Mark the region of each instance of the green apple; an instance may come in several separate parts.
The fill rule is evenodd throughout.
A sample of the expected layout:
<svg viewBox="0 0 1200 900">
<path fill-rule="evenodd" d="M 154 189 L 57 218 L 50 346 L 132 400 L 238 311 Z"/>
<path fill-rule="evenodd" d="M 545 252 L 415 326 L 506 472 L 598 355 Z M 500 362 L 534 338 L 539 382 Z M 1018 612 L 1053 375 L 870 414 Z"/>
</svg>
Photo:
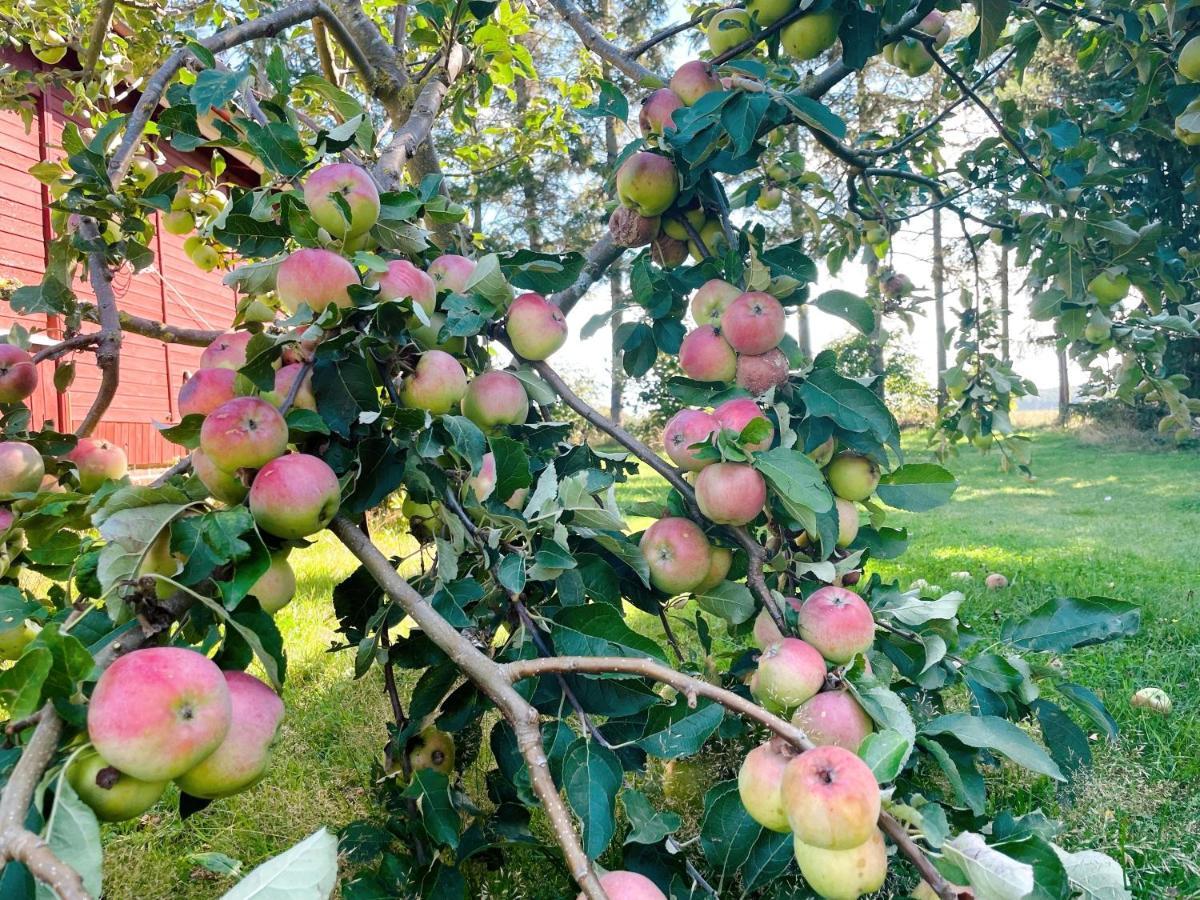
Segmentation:
<svg viewBox="0 0 1200 900">
<path fill-rule="evenodd" d="M 1124 272 L 1119 270 L 1105 270 L 1093 277 L 1088 285 L 1088 290 L 1102 305 L 1109 306 L 1118 303 L 1126 297 L 1131 287 L 1130 280 Z"/>
<path fill-rule="evenodd" d="M 841 17 L 838 13 L 832 10 L 805 15 L 784 27 L 780 34 L 781 46 L 788 55 L 798 60 L 813 60 L 833 46 L 836 40 Z"/>
<path fill-rule="evenodd" d="M 726 9 L 718 12 L 710 19 L 706 28 L 706 34 L 709 46 L 714 56 L 720 55 L 749 39 L 753 32 L 750 16 L 746 11 L 737 9 Z"/>
<path fill-rule="evenodd" d="M 760 28 L 766 27 L 773 24 L 793 10 L 797 4 L 797 0 L 747 0 L 745 6 L 746 10 L 753 22 Z"/>
</svg>

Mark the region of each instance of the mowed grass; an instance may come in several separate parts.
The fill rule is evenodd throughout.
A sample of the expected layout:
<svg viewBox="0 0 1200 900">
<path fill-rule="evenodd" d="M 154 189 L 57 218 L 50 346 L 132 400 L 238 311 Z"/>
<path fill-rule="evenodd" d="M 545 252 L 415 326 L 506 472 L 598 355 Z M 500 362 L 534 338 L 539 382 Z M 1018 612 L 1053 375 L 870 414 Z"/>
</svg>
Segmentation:
<svg viewBox="0 0 1200 900">
<path fill-rule="evenodd" d="M 969 452 L 949 463 L 962 485 L 949 506 L 921 515 L 896 514 L 891 523 L 911 526 L 911 548 L 900 560 L 872 565 L 873 570 L 906 584 L 917 578 L 967 593 L 961 614 L 985 638 L 995 637 L 1004 618 L 1021 615 L 1057 595 L 1116 597 L 1138 603 L 1143 611 L 1142 634 L 1127 641 L 1076 651 L 1063 661 L 1072 679 L 1098 692 L 1122 726 L 1116 745 L 1093 744 L 1095 767 L 1071 787 L 1057 790 L 1043 779 L 1034 783 L 1006 768 L 988 791 L 993 808 L 1022 812 L 1039 808 L 1067 823 L 1059 842 L 1071 849 L 1097 848 L 1125 863 L 1137 897 L 1200 897 L 1200 652 L 1200 612 L 1196 609 L 1200 575 L 1200 455 L 1182 452 L 1144 452 L 1084 444 L 1071 434 L 1039 431 L 1034 447 L 1035 482 L 998 472 L 996 456 Z M 334 634 L 330 595 L 333 584 L 353 569 L 353 560 L 327 536 L 314 547 L 293 556 L 302 584 L 300 596 L 279 618 L 289 652 L 288 716 L 270 778 L 245 795 L 221 801 L 181 823 L 168 800 L 142 821 L 106 829 L 106 896 L 112 899 L 218 898 L 235 879 L 211 874 L 199 864 L 199 854 L 222 853 L 241 861 L 246 870 L 324 825 L 334 828 L 373 812 L 372 784 L 385 736 L 386 703 L 378 673 L 353 681 L 350 653 L 326 653 Z M 531 854 L 526 863 L 479 886 L 481 897 L 552 898 L 570 889 L 547 891 L 561 873 Z M 1174 712 L 1167 718 L 1129 707 L 1129 695 L 1144 685 L 1162 687 L 1174 699 Z M 646 473 L 621 488 L 623 503 L 663 496 L 658 477 Z M 1012 586 L 996 593 L 983 590 L 983 577 L 992 570 L 1007 575 Z M 921 440 L 910 440 L 910 460 L 926 459 Z M 639 614 L 635 626 L 658 633 L 657 622 Z M 969 581 L 950 578 L 961 570 L 972 573 Z"/>
</svg>

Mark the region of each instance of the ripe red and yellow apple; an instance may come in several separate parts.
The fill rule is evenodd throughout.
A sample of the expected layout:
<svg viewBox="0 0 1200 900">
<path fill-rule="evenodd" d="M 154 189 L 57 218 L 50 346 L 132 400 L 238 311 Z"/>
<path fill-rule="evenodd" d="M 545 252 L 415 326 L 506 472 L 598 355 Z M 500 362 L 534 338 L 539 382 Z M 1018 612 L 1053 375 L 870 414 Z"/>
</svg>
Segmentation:
<svg viewBox="0 0 1200 900">
<path fill-rule="evenodd" d="M 812 646 L 801 639 L 787 637 L 768 646 L 760 657 L 755 681 L 751 689 L 755 697 L 769 709 L 791 711 L 819 692 L 824 683 L 826 672 L 826 664 L 820 653 Z"/>
<path fill-rule="evenodd" d="M 265 400 L 257 397 L 239 397 L 225 403 L 205 418 L 200 433 L 200 447 L 211 462 L 226 473 L 234 473 L 241 469 L 258 469 L 286 452 L 288 440 L 288 428 L 285 420 L 277 408 Z"/>
<path fill-rule="evenodd" d="M 741 294 L 728 305 L 721 314 L 721 333 L 738 354 L 758 355 L 764 354 L 778 346 L 785 334 L 785 315 L 782 305 L 770 294 L 755 291 Z"/>
<path fill-rule="evenodd" d="M 717 547 L 711 547 L 710 562 L 708 570 L 703 580 L 694 590 L 695 593 L 704 593 L 723 583 L 730 570 L 733 559 L 733 552 L 729 548 Z"/>
<path fill-rule="evenodd" d="M 0 441 L 0 497 L 20 493 L 33 493 L 38 491 L 45 475 L 45 465 L 42 456 L 32 445 L 18 441 Z"/>
<path fill-rule="evenodd" d="M 497 480 L 497 471 L 495 455 L 490 452 L 483 455 L 479 472 L 472 475 L 467 479 L 467 484 L 478 501 L 482 503 L 494 492 Z"/>
<path fill-rule="evenodd" d="M 465 293 L 476 268 L 476 262 L 464 256 L 454 254 L 444 254 L 437 258 L 428 266 L 427 273 L 434 281 L 439 290 L 445 290 L 455 293 Z"/>
<path fill-rule="evenodd" d="M 310 536 L 324 529 L 336 515 L 340 505 L 340 487 L 336 474 L 323 460 L 309 454 L 293 453 L 270 460 L 256 475 L 249 491 L 249 507 L 257 525 L 263 530 L 277 537 L 294 540 Z"/>
<path fill-rule="evenodd" d="M 710 279 L 694 293 L 690 305 L 692 315 L 698 325 L 719 325 L 725 308 L 743 293 L 740 288 L 720 279 Z"/>
<path fill-rule="evenodd" d="M 193 650 L 174 647 L 140 649 L 118 658 L 99 678 L 87 709 L 88 734 L 99 755 L 118 770 L 142 781 L 164 781 L 180 776 L 209 756 L 224 740 L 231 722 L 231 698 L 223 673 L 209 658 Z"/>
<path fill-rule="evenodd" d="M 523 424 L 528 416 L 528 396 L 520 380 L 509 372 L 494 370 L 480 374 L 469 383 L 462 401 L 462 413 L 484 431 L 491 431 L 506 425 Z"/>
<path fill-rule="evenodd" d="M 292 390 L 297 378 L 304 374 L 304 378 L 292 399 L 290 409 L 304 409 L 316 412 L 317 407 L 311 372 L 304 372 L 305 367 L 303 363 L 292 363 L 281 367 L 275 372 L 274 388 L 270 395 L 263 395 L 265 399 L 281 409 Z"/>
<path fill-rule="evenodd" d="M 813 744 L 838 746 L 855 753 L 863 739 L 873 731 L 873 722 L 848 690 L 840 689 L 818 693 L 800 705 L 792 717 L 792 723 L 805 732 Z"/>
<path fill-rule="evenodd" d="M 848 850 L 865 844 L 876 833 L 881 804 L 878 785 L 870 768 L 851 751 L 830 745 L 807 750 L 789 762 L 784 772 L 782 784 L 783 804 L 796 840 L 825 850 Z"/>
<path fill-rule="evenodd" d="M 698 381 L 711 382 L 729 382 L 736 376 L 739 362 L 738 356 L 716 327 L 712 325 L 703 325 L 685 335 L 679 350 L 679 363 L 685 375 Z"/>
<path fill-rule="evenodd" d="M 745 758 L 739 770 L 738 779 L 739 796 L 746 811 L 758 824 L 771 831 L 785 833 L 791 830 L 783 804 L 782 787 L 784 772 L 788 763 L 795 757 L 795 753 L 781 739 L 772 739 L 751 750 Z"/>
<path fill-rule="evenodd" d="M 661 134 L 667 128 L 675 128 L 673 113 L 684 106 L 683 102 L 670 88 L 661 88 L 654 91 L 643 101 L 639 115 L 639 125 L 643 136 L 648 136 L 652 134 Z"/>
<path fill-rule="evenodd" d="M 93 749 L 86 749 L 74 757 L 66 771 L 66 778 L 81 800 L 92 809 L 98 819 L 107 822 L 115 822 L 135 818 L 157 803 L 167 787 L 168 780 L 143 781 L 126 774 L 111 766 Z"/>
<path fill-rule="evenodd" d="M 20 403 L 35 392 L 38 382 L 38 374 L 31 355 L 23 349 L 12 344 L 0 343 L 0 403 Z"/>
<path fill-rule="evenodd" d="M 271 554 L 268 568 L 249 589 L 248 594 L 258 600 L 263 610 L 269 614 L 274 615 L 290 603 L 295 595 L 297 586 L 295 574 L 288 561 L 289 549 L 282 549 Z"/>
<path fill-rule="evenodd" d="M 312 172 L 306 180 L 303 191 L 304 198 L 314 222 L 336 238 L 356 237 L 368 231 L 377 223 L 380 212 L 380 196 L 371 175 L 362 167 L 346 163 L 336 163 L 323 166 Z M 349 213 L 349 217 L 338 202 L 337 196 L 345 203 Z"/>
<path fill-rule="evenodd" d="M 686 106 L 692 106 L 702 97 L 709 93 L 722 90 L 721 82 L 710 64 L 701 60 L 692 60 L 685 63 L 678 68 L 670 80 L 669 87 Z"/>
<path fill-rule="evenodd" d="M 386 272 L 381 273 L 371 272 L 366 279 L 366 285 L 379 288 L 377 298 L 381 301 L 392 301 L 411 299 L 415 305 L 420 305 L 426 313 L 426 317 L 432 316 L 436 309 L 437 285 L 435 279 L 407 260 L 393 260 L 388 263 Z"/>
<path fill-rule="evenodd" d="M 659 216 L 669 208 L 679 194 L 678 173 L 673 163 L 668 157 L 646 151 L 638 151 L 628 158 L 618 170 L 616 177 L 616 190 L 620 202 L 645 217 Z"/>
<path fill-rule="evenodd" d="M 302 305 L 306 305 L 318 316 L 331 304 L 347 309 L 353 305 L 347 288 L 360 282 L 353 264 L 338 254 L 322 248 L 305 248 L 292 252 L 280 265 L 276 274 L 276 293 L 279 299 L 290 312 L 296 313 Z"/>
<path fill-rule="evenodd" d="M 206 416 L 236 396 L 235 384 L 237 377 L 236 366 L 216 368 L 202 368 L 196 371 L 182 386 L 179 391 L 177 409 L 181 418 L 191 415 Z"/>
<path fill-rule="evenodd" d="M 751 452 L 763 451 L 770 447 L 774 439 L 775 431 L 773 426 L 753 399 L 740 397 L 723 402 L 714 409 L 713 415 L 723 429 L 727 429 L 740 436 L 749 423 L 757 419 L 763 419 L 769 426 L 765 437 L 758 441 L 744 445 L 745 449 Z"/>
<path fill-rule="evenodd" d="M 766 502 L 766 486 L 762 475 L 747 463 L 719 462 L 708 466 L 701 470 L 695 481 L 696 502 L 703 514 L 715 523 L 736 526 L 748 524 L 762 512 Z"/>
<path fill-rule="evenodd" d="M 719 426 L 714 417 L 702 411 L 689 409 L 682 409 L 669 420 L 663 431 L 663 445 L 668 456 L 677 466 L 686 471 L 698 471 L 711 463 L 697 458 L 697 450 L 691 449 L 693 445 L 708 442 L 712 434 L 716 432 Z"/>
<path fill-rule="evenodd" d="M 216 466 L 202 449 L 197 448 L 191 452 L 192 470 L 213 498 L 230 505 L 239 504 L 246 496 L 249 489 L 236 474 L 224 471 Z"/>
<path fill-rule="evenodd" d="M 648 565 L 651 584 L 659 590 L 672 596 L 692 591 L 703 582 L 709 572 L 711 547 L 707 538 L 695 523 L 682 517 L 668 517 L 655 522 L 644 532 L 639 545 Z"/>
<path fill-rule="evenodd" d="M 852 591 L 833 585 L 828 585 L 813 592 L 805 601 L 798 614 L 798 627 L 801 637 L 819 651 L 824 658 L 836 664 L 848 663 L 857 654 L 867 651 L 874 644 L 875 624 L 871 610 L 860 596 Z"/>
<path fill-rule="evenodd" d="M 613 870 L 600 876 L 599 882 L 609 900 L 667 900 L 666 895 L 647 877 L 639 873 L 622 870 Z M 577 900 L 585 900 L 585 894 L 579 893 Z"/>
<path fill-rule="evenodd" d="M 202 353 L 200 359 L 201 370 L 221 368 L 236 370 L 246 365 L 248 345 L 253 336 L 249 331 L 236 331 L 224 334 L 213 340 Z"/>
<path fill-rule="evenodd" d="M 528 292 L 516 297 L 508 309 L 505 330 L 516 356 L 533 361 L 545 361 L 567 341 L 568 331 L 565 317 L 560 308 L 538 293 Z"/>
<path fill-rule="evenodd" d="M 465 395 L 468 384 L 465 370 L 454 356 L 439 350 L 430 350 L 422 354 L 413 372 L 403 378 L 399 393 L 402 405 L 409 408 L 426 410 L 435 415 L 447 414 Z"/>
</svg>

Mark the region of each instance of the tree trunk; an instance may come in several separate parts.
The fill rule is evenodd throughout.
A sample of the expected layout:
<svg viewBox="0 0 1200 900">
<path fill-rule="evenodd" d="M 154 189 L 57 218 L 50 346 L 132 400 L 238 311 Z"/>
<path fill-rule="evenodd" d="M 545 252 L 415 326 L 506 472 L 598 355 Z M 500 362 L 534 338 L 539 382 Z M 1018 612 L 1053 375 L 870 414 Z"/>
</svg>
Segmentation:
<svg viewBox="0 0 1200 900">
<path fill-rule="evenodd" d="M 944 374 L 947 368 L 945 310 L 945 269 L 943 255 L 941 209 L 933 209 L 933 259 L 932 274 L 934 301 L 935 333 L 935 346 L 937 377 L 937 400 L 939 412 L 944 408 L 948 399 Z"/>
<path fill-rule="evenodd" d="M 1009 310 L 1009 251 L 1007 246 L 1002 246 L 1000 254 L 999 271 L 1000 305 L 1000 328 L 1001 355 L 1004 361 L 1011 361 L 1010 349 Z"/>
<path fill-rule="evenodd" d="M 1065 350 L 1057 347 L 1056 352 L 1058 364 L 1059 380 L 1058 403 L 1058 421 L 1060 426 L 1066 424 L 1069 415 L 1070 393 L 1067 358 Z"/>
</svg>

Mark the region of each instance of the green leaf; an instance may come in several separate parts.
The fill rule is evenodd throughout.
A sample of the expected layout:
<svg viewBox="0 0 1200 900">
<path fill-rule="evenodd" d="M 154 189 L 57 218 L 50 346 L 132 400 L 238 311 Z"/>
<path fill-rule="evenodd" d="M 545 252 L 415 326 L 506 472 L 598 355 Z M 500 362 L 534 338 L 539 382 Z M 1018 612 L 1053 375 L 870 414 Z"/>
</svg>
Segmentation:
<svg viewBox="0 0 1200 900">
<path fill-rule="evenodd" d="M 554 616 L 552 634 L 556 650 L 562 655 L 595 656 L 622 656 L 650 658 L 666 663 L 662 649 L 652 640 L 631 629 L 615 607 L 600 602 L 584 606 L 564 607 Z"/>
<path fill-rule="evenodd" d="M 1076 707 L 1099 731 L 1103 732 L 1109 741 L 1115 741 L 1118 736 L 1118 725 L 1100 698 L 1089 689 L 1069 682 L 1056 682 L 1055 689 Z"/>
<path fill-rule="evenodd" d="M 680 816 L 673 812 L 655 810 L 645 795 L 633 788 L 627 788 L 621 795 L 624 810 L 632 828 L 624 843 L 657 844 L 667 836 L 678 830 L 682 823 Z"/>
<path fill-rule="evenodd" d="M 33 646 L 27 648 L 20 658 L 0 674 L 0 698 L 10 719 L 22 718 L 31 714 L 42 705 L 42 689 L 54 663 L 53 653 L 46 646 Z"/>
<path fill-rule="evenodd" d="M 530 460 L 524 444 L 506 436 L 492 436 L 488 442 L 496 464 L 496 483 L 493 495 L 500 500 L 507 500 L 517 490 L 529 487 L 532 483 Z"/>
<path fill-rule="evenodd" d="M 1073 889 L 1082 900 L 1131 900 L 1133 894 L 1126 888 L 1126 877 L 1119 863 L 1103 853 L 1093 850 L 1068 853 L 1055 845 L 1051 845 L 1061 862 Z"/>
<path fill-rule="evenodd" d="M 976 815 L 982 815 L 986 804 L 985 784 L 982 777 L 975 767 L 973 754 L 956 747 L 951 748 L 938 741 L 923 737 L 917 739 L 917 745 L 930 754 L 942 770 L 950 784 L 960 805 L 970 810 Z"/>
<path fill-rule="evenodd" d="M 779 846 L 786 847 L 790 854 L 792 843 L 792 835 L 775 833 L 766 830 L 749 816 L 741 801 L 736 781 L 727 781 L 717 785 L 708 792 L 705 798 L 705 812 L 701 827 L 701 847 L 705 857 L 722 879 L 729 878 L 752 859 L 756 860 L 755 869 L 776 869 Z"/>
<path fill-rule="evenodd" d="M 987 845 L 983 837 L 972 832 L 963 832 L 944 844 L 942 849 L 948 860 L 968 876 L 969 883 L 978 897 L 985 897 L 989 900 L 1026 900 L 1034 896 L 1035 883 L 1033 867 L 1014 859 Z"/>
<path fill-rule="evenodd" d="M 1086 733 L 1057 705 L 1044 699 L 1037 699 L 1032 705 L 1042 731 L 1043 739 L 1053 759 L 1068 776 L 1072 776 L 1077 770 L 1091 766 L 1092 757 Z"/>
<path fill-rule="evenodd" d="M 416 800 L 424 828 L 435 842 L 453 848 L 458 846 L 459 839 L 460 817 L 452 802 L 449 780 L 445 774 L 429 769 L 422 769 L 413 773 L 411 782 L 403 793 L 404 797 Z"/>
<path fill-rule="evenodd" d="M 695 595 L 698 607 L 705 612 L 723 619 L 734 625 L 742 624 L 756 613 L 756 603 L 752 594 L 744 584 L 728 581 L 724 581 L 714 587 Z"/>
<path fill-rule="evenodd" d="M 756 454 L 752 463 L 774 489 L 790 515 L 798 521 L 808 523 L 815 514 L 827 512 L 833 507 L 833 499 L 822 472 L 811 459 L 797 449 L 777 447 L 764 453 Z"/>
<path fill-rule="evenodd" d="M 981 60 L 985 59 L 996 49 L 1000 36 L 1004 29 L 1011 10 L 1011 4 L 1005 0 L 975 0 L 978 22 L 975 32 L 971 36 L 972 47 L 978 47 L 976 59 Z"/>
<path fill-rule="evenodd" d="M 1036 609 L 1023 620 L 1005 622 L 1001 631 L 1003 639 L 1022 649 L 1041 651 L 1062 652 L 1073 648 L 1097 644 L 1136 634 L 1140 628 L 1140 609 L 1133 604 L 1115 599 L 1100 597 L 1079 598 L 1061 597 L 1049 601 Z"/>
<path fill-rule="evenodd" d="M 684 697 L 678 697 L 673 705 L 659 704 L 649 710 L 645 734 L 635 743 L 650 755 L 663 759 L 672 759 L 697 753 L 720 724 L 724 717 L 723 707 L 713 701 L 701 700 L 692 708 Z"/>
<path fill-rule="evenodd" d="M 893 781 L 900 773 L 913 747 L 912 741 L 897 731 L 889 729 L 868 734 L 858 748 L 857 753 L 871 768 L 879 784 L 887 784 Z"/>
<path fill-rule="evenodd" d="M 50 815 L 41 835 L 57 859 L 69 866 L 79 875 L 87 892 L 96 897 L 101 896 L 101 869 L 102 857 L 100 827 L 95 814 L 78 796 L 66 778 L 65 769 L 58 775 L 55 785 L 55 799 Z M 56 900 L 57 892 L 39 882 L 36 895 L 39 900 Z"/>
<path fill-rule="evenodd" d="M 69 314 L 75 306 L 76 297 L 70 289 L 53 275 L 47 273 L 39 284 L 20 287 L 13 291 L 9 299 L 9 304 L 14 312 L 23 315 L 48 314 Z"/>
<path fill-rule="evenodd" d="M 1005 756 L 1017 764 L 1029 770 L 1061 781 L 1065 779 L 1060 769 L 1043 748 L 1036 743 L 1023 731 L 1014 724 L 996 716 L 975 716 L 965 713 L 952 713 L 934 718 L 921 727 L 920 734 L 927 736 L 948 735 L 966 746 L 992 750 Z"/>
<path fill-rule="evenodd" d="M 792 113 L 804 124 L 826 133 L 840 140 L 845 137 L 847 131 L 845 122 L 824 104 L 805 95 L 799 91 L 785 94 L 782 101 Z"/>
<path fill-rule="evenodd" d="M 811 302 L 822 311 L 841 318 L 853 325 L 863 334 L 871 334 L 876 328 L 876 317 L 874 308 L 870 302 L 862 297 L 847 291 L 835 289 L 824 292 Z"/>
<path fill-rule="evenodd" d="M 582 824 L 584 849 L 590 859 L 597 859 L 609 845 L 616 831 L 616 797 L 623 781 L 623 772 L 620 761 L 614 753 L 593 740 L 579 738 L 567 749 L 563 762 L 564 785 L 567 801 Z"/>
<path fill-rule="evenodd" d="M 527 576 L 524 557 L 518 553 L 510 553 L 502 558 L 497 571 L 497 575 L 501 585 L 513 594 L 520 595 L 524 590 Z"/>
<path fill-rule="evenodd" d="M 616 85 L 609 81 L 598 78 L 599 94 L 594 105 L 575 109 L 578 115 L 588 118 L 598 118 L 610 116 L 624 122 L 628 119 L 629 111 L 628 100 Z"/>
<path fill-rule="evenodd" d="M 872 434 L 880 443 L 888 443 L 899 453 L 899 428 L 892 414 L 874 392 L 857 382 L 840 375 L 831 368 L 817 368 L 801 385 L 799 391 L 811 415 L 829 418 L 846 431 Z"/>
<path fill-rule="evenodd" d="M 207 113 L 210 108 L 221 109 L 228 105 L 248 75 L 247 69 L 234 71 L 212 68 L 207 68 L 198 73 L 190 91 L 190 99 L 200 115 Z"/>
<path fill-rule="evenodd" d="M 290 849 L 255 868 L 236 886 L 224 895 L 222 900 L 327 900 L 332 894 L 337 881 L 338 853 L 338 839 L 323 828 Z"/>
<path fill-rule="evenodd" d="M 952 474 L 939 465 L 927 463 L 905 465 L 881 477 L 876 492 L 880 500 L 893 508 L 916 512 L 928 511 L 948 502 L 959 484 Z"/>
</svg>

